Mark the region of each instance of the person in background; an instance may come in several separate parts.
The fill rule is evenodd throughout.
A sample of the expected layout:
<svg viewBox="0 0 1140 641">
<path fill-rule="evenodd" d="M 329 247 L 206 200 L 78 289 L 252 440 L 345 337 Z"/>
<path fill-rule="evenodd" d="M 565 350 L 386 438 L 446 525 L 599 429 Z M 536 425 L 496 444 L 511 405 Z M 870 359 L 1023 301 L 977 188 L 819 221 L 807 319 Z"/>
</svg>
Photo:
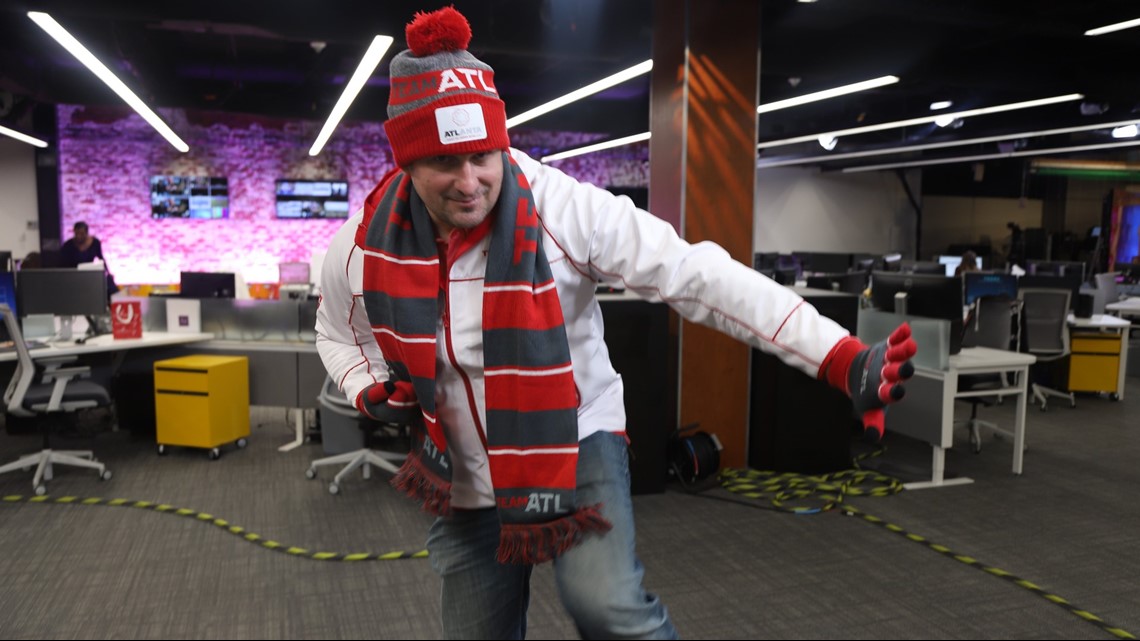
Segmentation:
<svg viewBox="0 0 1140 641">
<path fill-rule="evenodd" d="M 62 266 L 73 268 L 80 264 L 93 262 L 97 259 L 105 264 L 105 259 L 103 255 L 101 241 L 96 237 L 90 234 L 87 223 L 81 221 L 75 223 L 73 227 L 73 237 L 64 243 L 60 249 Z"/>
<path fill-rule="evenodd" d="M 963 254 L 961 262 L 955 269 L 955 276 L 960 276 L 966 272 L 979 271 L 977 265 L 977 254 L 972 250 L 968 250 Z"/>
<path fill-rule="evenodd" d="M 64 243 L 60 250 L 60 262 L 62 267 L 75 268 L 80 264 L 98 261 L 103 263 L 107 281 L 108 297 L 120 291 L 106 264 L 102 249 L 101 240 L 90 234 L 87 222 L 79 221 L 73 225 L 73 237 Z"/>
<path fill-rule="evenodd" d="M 735 260 L 715 243 L 687 244 L 667 222 L 635 207 L 631 200 L 578 181 L 511 148 L 492 68 L 466 51 L 472 32 L 464 16 L 451 7 L 416 16 L 407 29 L 408 49 L 393 58 L 386 130 L 397 169 L 384 178 L 331 241 L 322 270 L 316 346 L 330 377 L 365 416 L 380 417 L 399 410 L 409 412 L 414 446 L 392 483 L 437 517 L 428 534 L 429 561 L 442 579 L 442 624 L 447 638 L 525 638 L 532 567 L 551 560 L 560 599 L 583 638 L 674 638 L 678 635 L 663 602 L 642 586 L 644 570 L 636 555 L 622 380 L 610 362 L 596 290 L 599 282 L 618 285 L 650 301 L 664 301 L 688 319 L 720 330 L 846 392 L 870 434 L 881 435 L 884 406 L 901 398 L 916 348 L 905 323 L 886 340 L 868 347 L 794 293 Z"/>
</svg>

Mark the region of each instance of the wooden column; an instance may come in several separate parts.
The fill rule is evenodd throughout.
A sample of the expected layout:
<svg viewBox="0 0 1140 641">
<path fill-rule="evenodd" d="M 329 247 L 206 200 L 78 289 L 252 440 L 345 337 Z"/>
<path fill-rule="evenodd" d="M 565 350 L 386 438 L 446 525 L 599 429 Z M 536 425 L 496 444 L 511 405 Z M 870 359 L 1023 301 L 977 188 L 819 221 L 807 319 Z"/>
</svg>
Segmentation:
<svg viewBox="0 0 1140 641">
<path fill-rule="evenodd" d="M 693 243 L 708 240 L 721 245 L 738 261 L 751 265 L 758 105 L 760 3 L 750 0 L 657 0 L 654 7 L 653 75 L 651 87 L 650 210 L 674 225 L 686 240 Z M 722 465 L 741 467 L 746 463 L 749 395 L 749 347 L 708 328 L 683 321 L 679 329 L 679 424 L 699 423 L 704 431 L 715 432 L 723 443 Z"/>
</svg>

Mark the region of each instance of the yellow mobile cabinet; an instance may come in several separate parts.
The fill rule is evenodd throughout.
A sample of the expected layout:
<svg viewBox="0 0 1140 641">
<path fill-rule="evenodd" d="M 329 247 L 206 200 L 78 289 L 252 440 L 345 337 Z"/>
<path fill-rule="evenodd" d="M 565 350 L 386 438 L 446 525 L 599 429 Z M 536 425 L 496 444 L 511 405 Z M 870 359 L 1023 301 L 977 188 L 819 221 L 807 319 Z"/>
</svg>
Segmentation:
<svg viewBox="0 0 1140 641">
<path fill-rule="evenodd" d="M 154 362 L 156 421 L 156 434 L 159 454 L 164 454 L 166 445 L 209 449 L 210 459 L 217 459 L 220 455 L 219 446 L 229 443 L 244 447 L 250 432 L 249 403 L 248 358 L 244 356 L 193 355 Z"/>
<path fill-rule="evenodd" d="M 1074 331 L 1071 335 L 1071 353 L 1069 387 L 1070 391 L 1099 392 L 1109 392 L 1114 398 L 1120 393 L 1118 389 L 1120 358 L 1122 347 L 1122 335 L 1109 333 L 1078 332 Z"/>
</svg>

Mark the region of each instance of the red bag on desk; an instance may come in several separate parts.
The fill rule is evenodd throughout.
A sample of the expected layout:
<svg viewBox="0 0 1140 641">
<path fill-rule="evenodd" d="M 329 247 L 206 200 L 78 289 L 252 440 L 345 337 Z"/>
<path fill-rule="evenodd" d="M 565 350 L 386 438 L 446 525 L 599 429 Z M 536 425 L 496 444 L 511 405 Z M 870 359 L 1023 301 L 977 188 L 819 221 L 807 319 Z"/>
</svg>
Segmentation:
<svg viewBox="0 0 1140 641">
<path fill-rule="evenodd" d="M 111 305 L 112 331 L 115 339 L 142 338 L 141 305 L 140 301 L 113 301 Z"/>
</svg>

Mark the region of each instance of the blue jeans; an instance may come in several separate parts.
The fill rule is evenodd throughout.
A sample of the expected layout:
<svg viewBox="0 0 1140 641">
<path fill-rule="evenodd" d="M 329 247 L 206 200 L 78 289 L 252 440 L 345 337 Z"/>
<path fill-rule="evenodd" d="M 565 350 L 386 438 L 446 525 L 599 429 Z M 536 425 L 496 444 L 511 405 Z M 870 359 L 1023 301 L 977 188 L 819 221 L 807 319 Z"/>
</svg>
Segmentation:
<svg viewBox="0 0 1140 641">
<path fill-rule="evenodd" d="M 642 589 L 643 568 L 635 553 L 635 539 L 626 442 L 622 436 L 600 431 L 581 441 L 577 471 L 577 500 L 580 505 L 603 503 L 602 512 L 614 528 L 604 535 L 588 534 L 582 542 L 554 561 L 554 572 L 561 600 L 584 639 L 670 639 L 678 637 L 666 609 L 657 596 Z M 457 511 L 448 517 L 435 520 L 426 543 L 432 567 L 442 576 L 442 617 L 445 636 L 452 639 L 525 639 L 532 566 L 499 564 L 494 557 L 499 543 L 500 524 L 496 510 L 490 509 Z"/>
</svg>

